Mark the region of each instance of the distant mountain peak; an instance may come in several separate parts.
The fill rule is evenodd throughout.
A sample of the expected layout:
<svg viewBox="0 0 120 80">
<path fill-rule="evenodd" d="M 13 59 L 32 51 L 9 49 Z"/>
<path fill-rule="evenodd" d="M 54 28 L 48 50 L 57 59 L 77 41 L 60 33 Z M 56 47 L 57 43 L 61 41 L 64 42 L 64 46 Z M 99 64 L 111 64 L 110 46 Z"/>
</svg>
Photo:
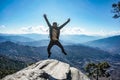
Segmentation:
<svg viewBox="0 0 120 80">
<path fill-rule="evenodd" d="M 119 54 L 120 52 L 120 44 L 119 46 L 120 40 L 120 35 L 115 35 L 117 36 L 112 36 L 105 38 L 96 40 L 90 41 L 84 44 L 91 47 L 93 47 L 98 48 L 102 50 L 106 51 L 113 54 Z"/>
<path fill-rule="evenodd" d="M 18 71 L 18 72 L 11 75 L 9 75 L 2 79 L 3 80 L 90 80 L 87 76 L 77 69 L 73 67 L 70 67 L 70 65 L 66 63 L 56 60 L 52 59 L 46 59 L 48 60 L 43 60 L 36 63 L 20 71 Z"/>
</svg>

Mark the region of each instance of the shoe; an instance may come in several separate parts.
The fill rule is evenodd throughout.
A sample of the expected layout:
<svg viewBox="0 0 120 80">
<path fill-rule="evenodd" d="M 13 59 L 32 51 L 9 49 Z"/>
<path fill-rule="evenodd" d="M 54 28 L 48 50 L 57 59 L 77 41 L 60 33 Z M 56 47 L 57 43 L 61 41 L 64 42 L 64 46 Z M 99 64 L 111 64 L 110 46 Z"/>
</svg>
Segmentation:
<svg viewBox="0 0 120 80">
<path fill-rule="evenodd" d="M 68 54 L 66 52 L 62 52 L 66 55 Z"/>
<path fill-rule="evenodd" d="M 48 58 L 50 58 L 51 54 L 52 53 L 48 54 Z"/>
</svg>

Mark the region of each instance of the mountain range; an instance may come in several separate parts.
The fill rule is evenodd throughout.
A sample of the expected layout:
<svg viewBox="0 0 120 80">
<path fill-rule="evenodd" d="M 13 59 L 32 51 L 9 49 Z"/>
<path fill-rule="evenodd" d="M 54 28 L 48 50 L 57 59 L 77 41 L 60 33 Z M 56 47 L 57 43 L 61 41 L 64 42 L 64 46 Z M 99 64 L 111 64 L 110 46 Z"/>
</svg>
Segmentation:
<svg viewBox="0 0 120 80">
<path fill-rule="evenodd" d="M 3 77 L 7 76 L 6 75 L 14 73 L 18 71 L 18 70 L 22 70 L 21 69 L 26 67 L 27 65 L 27 64 L 21 61 L 14 60 L 2 55 L 0 55 L 0 79 Z"/>
<path fill-rule="evenodd" d="M 72 45 L 68 46 L 65 46 L 65 49 L 68 54 L 66 57 L 57 46 L 54 46 L 51 51 L 52 53 L 51 58 L 60 60 L 70 63 L 68 64 L 72 64 L 74 63 L 75 65 L 79 65 L 85 63 L 83 62 L 94 61 L 99 61 L 108 60 L 110 63 L 110 61 L 114 62 L 115 61 L 119 61 L 120 59 L 120 55 L 115 54 L 113 55 L 105 51 L 103 51 L 99 49 L 89 47 L 82 45 Z M 47 59 L 47 46 L 39 47 L 35 47 L 29 46 L 19 45 L 19 44 L 8 41 L 6 42 L 0 43 L 0 54 L 3 55 L 4 55 L 12 59 L 22 61 L 29 63 L 34 62 L 41 60 Z"/>
<path fill-rule="evenodd" d="M 49 40 L 49 35 L 41 34 L 13 34 L 15 35 L 11 34 L 0 34 L 0 42 L 6 41 L 17 42 L 29 42 L 38 41 L 45 40 Z M 86 42 L 93 40 L 96 40 L 101 38 L 103 37 L 97 36 L 99 37 L 95 36 L 81 35 L 61 35 L 60 38 L 60 40 L 66 42 L 71 43 L 75 43 L 73 44 L 77 43 L 75 44 Z"/>
<path fill-rule="evenodd" d="M 107 51 L 114 54 L 120 54 L 120 43 L 119 45 L 120 41 L 120 35 L 116 35 L 118 36 L 113 36 L 105 38 L 92 41 L 91 41 L 84 43 L 86 45 L 91 47 L 98 48 L 102 50 Z"/>
<path fill-rule="evenodd" d="M 34 41 L 34 39 L 22 36 L 14 35 L 4 34 L 0 34 L 0 42 L 10 41 L 15 42 L 27 42 Z"/>
<path fill-rule="evenodd" d="M 81 35 L 77 36 L 74 36 L 70 38 L 68 35 L 68 38 L 64 36 L 64 37 L 61 36 L 60 41 L 64 46 L 65 50 L 68 54 L 66 57 L 57 46 L 54 46 L 51 51 L 52 53 L 51 57 L 52 59 L 56 59 L 67 63 L 75 67 L 84 71 L 84 69 L 83 69 L 86 64 L 90 62 L 96 62 L 105 61 L 109 62 L 112 66 L 111 70 L 112 70 L 113 74 L 115 72 L 119 74 L 120 68 L 119 70 L 120 62 L 120 48 L 119 44 L 120 40 L 120 36 L 113 36 L 101 39 L 101 37 L 93 38 L 93 39 L 91 42 L 92 37 L 88 38 L 85 39 L 87 40 L 83 40 L 86 38 L 79 37 Z M 47 59 L 47 46 L 49 42 L 49 39 L 46 39 L 44 35 L 43 39 L 41 36 L 41 39 L 35 39 L 35 37 L 34 36 L 30 37 L 28 37 L 28 34 L 25 34 L 25 36 L 19 35 L 8 35 L 2 34 L 1 36 L 7 38 L 1 38 L 0 36 L 0 55 L 4 56 L 10 59 L 17 61 L 21 61 L 28 64 L 36 62 L 40 60 L 44 60 Z M 47 38 L 49 37 L 46 34 Z M 36 38 L 39 36 L 38 34 Z M 81 41 L 79 40 L 83 39 L 82 41 Z M 29 36 L 31 35 L 30 33 Z M 117 77 L 119 78 L 118 75 Z M 21 38 L 22 36 L 22 40 Z M 82 42 L 82 45 L 81 43 Z"/>
</svg>

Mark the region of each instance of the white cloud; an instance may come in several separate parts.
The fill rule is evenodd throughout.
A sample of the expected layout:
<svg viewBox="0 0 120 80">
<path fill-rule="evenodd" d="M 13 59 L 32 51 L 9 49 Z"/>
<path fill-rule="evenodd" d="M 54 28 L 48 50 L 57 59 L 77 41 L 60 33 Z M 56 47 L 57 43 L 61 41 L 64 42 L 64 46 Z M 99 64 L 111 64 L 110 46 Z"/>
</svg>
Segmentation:
<svg viewBox="0 0 120 80">
<path fill-rule="evenodd" d="M 31 33 L 44 34 L 49 34 L 49 28 L 48 27 L 40 26 L 37 26 L 33 27 L 21 27 L 20 29 L 14 30 L 6 31 L 6 33 L 11 34 L 26 34 Z M 64 27 L 61 31 L 62 36 L 64 34 L 72 35 L 73 34 L 82 34 L 85 30 L 78 27 Z"/>
<path fill-rule="evenodd" d="M 111 36 L 116 35 L 120 35 L 120 30 L 116 31 L 112 31 L 108 32 L 102 31 L 101 34 L 103 36 Z"/>
<path fill-rule="evenodd" d="M 93 31 L 95 32 L 91 31 L 90 31 L 80 27 L 65 27 L 61 30 L 61 34 L 64 35 L 70 35 L 81 34 L 90 35 L 94 35 L 107 36 L 116 35 L 120 34 L 120 30 L 116 31 L 108 31 L 110 32 L 102 30 L 98 31 Z M 8 30 L 2 33 L 13 34 L 27 34 L 31 33 L 44 34 L 49 34 L 49 28 L 48 27 L 40 26 L 31 26 L 33 27 L 29 26 L 31 27 L 22 27 L 16 30 Z M 1 28 L 5 28 L 5 27 L 3 24 L 1 27 L 0 25 Z"/>
<path fill-rule="evenodd" d="M 38 26 L 34 27 L 23 27 L 19 30 L 25 33 L 35 33 L 44 34 L 48 34 L 48 28 L 47 28 L 43 26 Z"/>
<path fill-rule="evenodd" d="M 49 28 L 47 27 L 41 26 L 37 26 L 35 27 L 22 27 L 19 31 L 23 33 L 33 33 L 44 34 L 48 34 L 49 32 Z M 64 27 L 61 31 L 62 36 L 63 34 L 68 35 L 78 34 L 82 34 L 86 31 L 84 29 L 77 27 Z"/>
<path fill-rule="evenodd" d="M 79 27 L 66 27 L 61 30 L 61 34 L 67 34 L 71 35 L 76 34 L 84 34 L 82 33 L 86 30 Z"/>
<path fill-rule="evenodd" d="M 22 27 L 16 30 L 9 30 L 4 33 L 11 34 L 27 34 L 31 33 L 44 34 L 48 34 L 48 28 L 43 26 L 37 26 L 33 27 Z"/>
</svg>

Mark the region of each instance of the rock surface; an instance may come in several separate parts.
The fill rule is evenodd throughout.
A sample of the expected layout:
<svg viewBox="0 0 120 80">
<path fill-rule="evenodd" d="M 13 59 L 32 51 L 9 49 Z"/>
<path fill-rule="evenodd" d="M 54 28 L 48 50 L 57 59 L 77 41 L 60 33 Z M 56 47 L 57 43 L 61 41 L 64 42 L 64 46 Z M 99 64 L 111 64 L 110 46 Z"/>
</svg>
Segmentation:
<svg viewBox="0 0 120 80">
<path fill-rule="evenodd" d="M 48 59 L 46 60 L 40 61 L 26 68 L 11 75 L 9 75 L 2 79 L 3 80 L 90 80 L 87 76 L 77 69 L 73 67 L 70 67 L 70 65 L 66 63 L 56 60 L 52 59 Z"/>
</svg>

